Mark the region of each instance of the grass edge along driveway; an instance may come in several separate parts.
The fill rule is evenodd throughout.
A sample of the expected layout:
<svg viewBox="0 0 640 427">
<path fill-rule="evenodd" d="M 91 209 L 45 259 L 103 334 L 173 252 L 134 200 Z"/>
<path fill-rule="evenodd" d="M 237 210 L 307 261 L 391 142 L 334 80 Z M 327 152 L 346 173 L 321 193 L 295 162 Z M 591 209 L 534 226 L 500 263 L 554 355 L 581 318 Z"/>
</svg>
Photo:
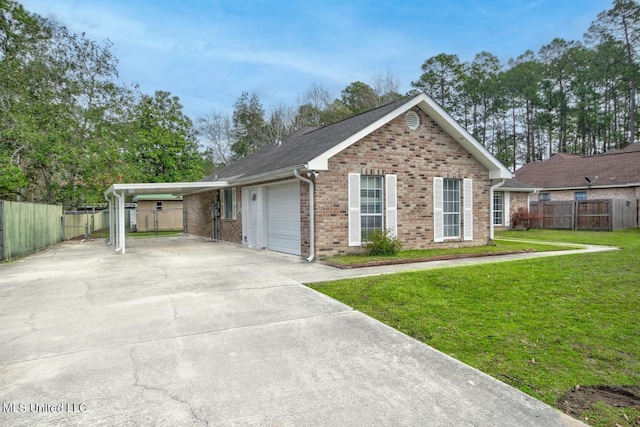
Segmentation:
<svg viewBox="0 0 640 427">
<path fill-rule="evenodd" d="M 497 238 L 525 238 L 529 240 L 618 246 L 620 251 L 573 255 L 378 276 L 313 284 L 309 286 L 341 301 L 451 356 L 554 406 L 559 407 L 562 396 L 578 385 L 623 385 L 640 386 L 640 228 L 613 232 L 569 232 L 542 230 L 498 233 Z M 617 408 L 596 404 L 581 414 L 582 421 L 599 426 L 640 426 L 640 412 L 633 408 Z"/>
</svg>

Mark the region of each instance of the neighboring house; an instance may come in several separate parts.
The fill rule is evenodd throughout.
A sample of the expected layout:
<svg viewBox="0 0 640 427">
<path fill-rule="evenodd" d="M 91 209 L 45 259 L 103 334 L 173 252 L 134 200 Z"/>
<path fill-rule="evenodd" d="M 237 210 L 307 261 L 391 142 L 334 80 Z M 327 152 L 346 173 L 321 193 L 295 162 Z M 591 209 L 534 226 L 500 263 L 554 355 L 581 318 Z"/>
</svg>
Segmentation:
<svg viewBox="0 0 640 427">
<path fill-rule="evenodd" d="M 361 251 L 371 229 L 387 229 L 403 243 L 405 248 L 437 248 L 484 245 L 491 241 L 493 229 L 491 210 L 494 186 L 512 174 L 428 96 L 421 94 L 388 104 L 328 126 L 298 132 L 234 163 L 201 180 L 220 188 L 184 196 L 186 233 L 238 243 L 255 248 L 263 248 L 312 258 Z"/>
<path fill-rule="evenodd" d="M 131 220 L 132 230 L 134 223 L 136 231 L 158 231 L 183 230 L 183 197 L 170 194 L 146 194 L 134 196 L 133 201 L 137 203 L 135 218 Z"/>
<path fill-rule="evenodd" d="M 564 154 L 555 154 L 545 161 L 528 163 L 515 172 L 515 179 L 527 185 L 538 189 L 530 201 L 553 202 L 557 201 L 586 200 L 623 200 L 634 204 L 636 211 L 640 197 L 640 143 L 633 143 L 623 149 L 611 150 L 602 154 L 587 156 Z"/>
</svg>

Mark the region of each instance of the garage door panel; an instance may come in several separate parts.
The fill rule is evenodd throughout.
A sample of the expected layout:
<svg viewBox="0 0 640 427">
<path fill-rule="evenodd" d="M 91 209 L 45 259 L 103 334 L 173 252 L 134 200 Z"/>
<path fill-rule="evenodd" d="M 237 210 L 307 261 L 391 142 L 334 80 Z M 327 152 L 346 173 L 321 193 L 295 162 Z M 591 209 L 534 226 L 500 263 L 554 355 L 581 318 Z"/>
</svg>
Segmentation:
<svg viewBox="0 0 640 427">
<path fill-rule="evenodd" d="M 299 183 L 269 187 L 268 194 L 268 249 L 292 254 L 301 255 L 300 245 L 301 241 L 300 234 L 300 190 Z"/>
</svg>

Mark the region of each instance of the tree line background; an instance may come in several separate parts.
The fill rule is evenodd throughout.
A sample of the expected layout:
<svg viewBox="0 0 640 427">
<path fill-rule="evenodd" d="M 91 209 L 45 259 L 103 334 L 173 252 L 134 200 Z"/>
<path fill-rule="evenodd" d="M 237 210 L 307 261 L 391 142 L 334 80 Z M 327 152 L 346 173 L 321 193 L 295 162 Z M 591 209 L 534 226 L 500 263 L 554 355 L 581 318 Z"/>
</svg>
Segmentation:
<svg viewBox="0 0 640 427">
<path fill-rule="evenodd" d="M 291 103 L 281 101 L 265 110 L 257 93 L 243 92 L 234 104 L 232 114 L 217 110 L 193 121 L 183 113 L 179 98 L 159 89 L 153 95 L 143 94 L 136 85 L 121 84 L 110 42 L 95 42 L 60 25 L 28 11 L 15 1 L 0 0 L 0 199 L 60 203 L 68 209 L 103 203 L 102 192 L 112 183 L 195 181 L 224 165 L 257 150 L 307 126 L 323 126 L 424 90 L 475 136 L 477 140 L 512 170 L 527 162 L 542 160 L 556 153 L 596 154 L 634 142 L 638 133 L 636 125 L 640 43 L 640 4 L 633 0 L 615 0 L 611 8 L 599 13 L 580 42 L 555 38 L 537 52 L 527 51 L 504 64 L 492 52 L 479 52 L 471 62 L 461 62 L 456 54 L 441 53 L 424 61 L 410 92 L 401 95 L 399 80 L 390 72 L 373 75 L 368 84 L 358 80 L 346 86 L 336 98 L 321 84 L 313 84 Z"/>
</svg>

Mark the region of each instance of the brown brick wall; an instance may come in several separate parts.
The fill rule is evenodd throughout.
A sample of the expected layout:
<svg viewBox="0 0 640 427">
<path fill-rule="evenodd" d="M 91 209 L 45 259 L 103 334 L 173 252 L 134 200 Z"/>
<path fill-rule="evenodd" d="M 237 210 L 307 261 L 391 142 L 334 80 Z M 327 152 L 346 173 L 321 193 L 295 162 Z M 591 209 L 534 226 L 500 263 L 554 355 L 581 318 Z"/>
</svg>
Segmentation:
<svg viewBox="0 0 640 427">
<path fill-rule="evenodd" d="M 212 238 L 212 214 L 211 209 L 214 202 L 218 197 L 219 189 L 213 191 L 184 196 L 183 200 L 187 217 L 187 228 L 186 233 L 207 238 Z M 221 230 L 222 240 L 237 243 L 241 243 L 242 230 L 241 205 L 241 193 L 239 189 L 236 189 L 236 219 L 221 219 Z"/>
<path fill-rule="evenodd" d="M 359 251 L 362 249 L 348 246 L 347 180 L 349 173 L 377 175 L 397 174 L 398 212 L 398 236 L 406 249 L 419 248 L 439 248 L 483 245 L 489 241 L 489 193 L 490 183 L 488 171 L 441 128 L 420 110 L 416 108 L 421 120 L 421 126 L 413 132 L 405 126 L 404 114 L 380 128 L 329 160 L 329 171 L 320 171 L 315 180 L 315 255 L 319 257 Z M 433 243 L 433 177 L 464 179 L 472 177 L 474 192 L 474 241 L 464 241 L 460 238 L 439 243 Z M 208 207 L 212 203 L 215 191 L 186 197 L 188 233 L 207 237 L 211 235 L 210 212 Z M 242 239 L 242 189 L 259 185 L 255 184 L 245 187 L 237 187 L 237 220 L 223 220 L 222 231 L 223 240 L 241 243 Z M 304 256 L 309 256 L 309 223 L 308 184 L 302 182 L 300 187 L 301 221 L 301 251 Z M 202 220 L 196 218 L 195 211 L 202 212 Z M 462 221 L 461 236 L 464 229 L 463 216 Z M 277 181 L 262 182 L 261 185 Z"/>
<path fill-rule="evenodd" d="M 541 191 L 540 193 L 551 193 L 551 201 L 560 201 L 575 200 L 575 191 L 586 191 L 587 195 L 587 200 L 610 199 L 636 199 L 637 197 L 636 193 L 637 189 L 634 187 L 629 187 L 627 188 L 613 188 L 599 189 L 577 190 L 567 190 Z M 537 201 L 539 194 L 531 196 L 531 201 Z"/>
<path fill-rule="evenodd" d="M 489 192 L 490 184 L 488 171 L 441 128 L 420 110 L 416 109 L 421 121 L 420 127 L 413 132 L 405 126 L 404 114 L 380 128 L 329 160 L 329 171 L 321 171 L 316 180 L 316 256 L 325 256 L 358 251 L 358 248 L 348 246 L 348 194 L 347 185 L 348 173 L 356 173 L 374 175 L 397 174 L 398 212 L 398 236 L 406 249 L 423 248 L 435 248 L 482 245 L 489 241 Z M 456 178 L 472 178 L 474 191 L 474 241 L 448 240 L 443 243 L 433 243 L 433 177 Z"/>
<path fill-rule="evenodd" d="M 218 196 L 219 189 L 214 191 L 186 196 L 184 198 L 185 207 L 187 214 L 187 233 L 193 235 L 211 238 L 212 234 L 211 206 Z M 272 180 L 260 183 L 242 187 L 236 187 L 236 219 L 221 219 L 221 240 L 236 243 L 243 243 L 242 224 L 242 191 L 252 187 L 276 183 L 291 180 L 291 177 L 286 179 Z M 302 183 L 300 187 L 301 233 L 301 251 L 303 256 L 309 256 L 310 252 L 309 247 L 310 243 L 309 222 L 308 184 Z"/>
<path fill-rule="evenodd" d="M 217 190 L 208 192 L 187 195 L 183 196 L 184 212 L 186 216 L 186 234 L 204 237 L 210 239 L 212 236 L 212 219 L 211 211 L 212 205 L 217 196 Z"/>
</svg>

